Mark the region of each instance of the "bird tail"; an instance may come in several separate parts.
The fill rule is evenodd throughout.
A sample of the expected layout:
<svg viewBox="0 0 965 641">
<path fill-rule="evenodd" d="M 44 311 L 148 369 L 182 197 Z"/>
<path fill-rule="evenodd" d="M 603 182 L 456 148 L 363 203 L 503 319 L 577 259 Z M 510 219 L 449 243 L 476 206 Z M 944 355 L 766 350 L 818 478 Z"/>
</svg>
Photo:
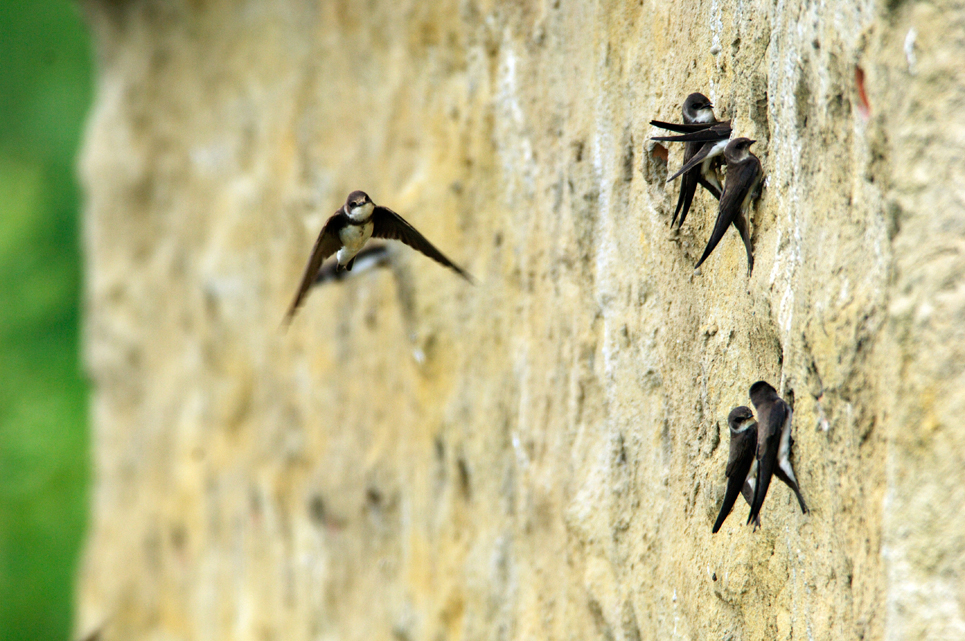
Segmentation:
<svg viewBox="0 0 965 641">
<path fill-rule="evenodd" d="M 747 525 L 758 519 L 766 495 L 773 471 L 774 463 L 773 456 L 766 456 L 758 460 L 758 477 L 755 485 L 754 500 L 747 521 Z"/>
</svg>

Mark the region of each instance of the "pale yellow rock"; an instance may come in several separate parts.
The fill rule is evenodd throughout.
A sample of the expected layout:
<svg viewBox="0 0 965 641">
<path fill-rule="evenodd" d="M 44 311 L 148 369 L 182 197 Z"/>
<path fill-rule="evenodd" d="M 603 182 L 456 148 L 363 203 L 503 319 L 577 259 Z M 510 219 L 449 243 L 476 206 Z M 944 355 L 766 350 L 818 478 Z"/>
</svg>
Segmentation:
<svg viewBox="0 0 965 641">
<path fill-rule="evenodd" d="M 82 157 L 87 263 L 86 359 L 93 382 L 94 486 L 89 540 L 78 587 L 78 634 L 103 625 L 103 639 L 201 640 L 678 639 L 965 639 L 965 128 L 957 116 L 965 102 L 965 8 L 954 2 L 529 2 L 88 0 L 85 4 L 97 45 L 99 78 Z M 715 202 L 702 192 L 680 233 L 668 229 L 678 187 L 664 182 L 683 151 L 671 146 L 668 164 L 652 154 L 650 118 L 677 120 L 686 93 L 706 92 L 739 134 L 753 137 L 768 178 L 752 217 L 756 269 L 748 280 L 740 238 L 731 230 L 697 275 L 692 270 L 715 221 Z M 412 250 L 397 251 L 397 265 L 314 291 L 286 333 L 279 326 L 319 227 L 354 188 L 397 210 L 479 280 L 475 288 Z M 804 517 L 787 487 L 772 484 L 758 533 L 746 527 L 742 501 L 716 536 L 710 532 L 723 493 L 728 414 L 763 377 L 795 405 L 795 467 L 811 512 Z M 865 116 L 856 78 L 859 65 L 870 109 Z"/>
</svg>

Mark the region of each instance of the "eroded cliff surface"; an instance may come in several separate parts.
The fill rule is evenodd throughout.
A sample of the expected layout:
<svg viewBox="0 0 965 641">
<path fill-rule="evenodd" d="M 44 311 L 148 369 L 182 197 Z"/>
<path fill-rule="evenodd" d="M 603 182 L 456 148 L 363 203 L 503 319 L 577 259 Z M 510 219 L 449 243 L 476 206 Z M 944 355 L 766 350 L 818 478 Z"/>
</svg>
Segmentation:
<svg viewBox="0 0 965 641">
<path fill-rule="evenodd" d="M 79 586 L 80 632 L 101 626 L 106 639 L 729 639 L 960 638 L 965 635 L 965 373 L 965 128 L 954 118 L 965 98 L 965 9 L 953 2 L 497 2 L 87 1 L 101 74 L 80 168 L 87 191 L 87 360 L 94 383 L 95 493 L 87 556 Z M 740 134 L 753 138 L 768 178 L 751 218 L 757 267 L 746 276 L 743 245 L 732 230 L 697 275 L 692 271 L 714 224 L 716 201 L 701 193 L 680 233 L 668 229 L 678 186 L 664 182 L 681 158 L 675 146 L 666 162 L 650 141 L 650 119 L 679 120 L 680 103 L 691 90 L 705 92 Z M 278 328 L 319 227 L 354 188 L 401 213 L 479 281 L 474 288 L 414 251 L 396 251 L 393 267 L 315 290 L 286 333 Z M 772 382 L 795 407 L 795 469 L 812 512 L 804 516 L 786 486 L 772 485 L 757 534 L 745 527 L 742 501 L 717 535 L 710 532 L 724 490 L 728 413 L 761 377 Z"/>
</svg>

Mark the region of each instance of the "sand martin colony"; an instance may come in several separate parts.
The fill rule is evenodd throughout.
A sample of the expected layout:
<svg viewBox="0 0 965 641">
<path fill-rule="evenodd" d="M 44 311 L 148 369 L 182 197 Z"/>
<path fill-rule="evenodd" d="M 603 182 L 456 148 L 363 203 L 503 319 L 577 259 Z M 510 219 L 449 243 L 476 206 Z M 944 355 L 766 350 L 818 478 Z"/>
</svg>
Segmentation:
<svg viewBox="0 0 965 641">
<path fill-rule="evenodd" d="M 748 278 L 752 275 L 754 260 L 750 224 L 755 200 L 760 197 L 763 175 L 761 160 L 750 150 L 756 141 L 747 137 L 734 136 L 733 120 L 718 120 L 712 102 L 703 93 L 688 94 L 682 105 L 682 123 L 652 120 L 650 124 L 673 133 L 650 138 L 658 143 L 684 143 L 681 167 L 668 178 L 667 183 L 679 179 L 679 193 L 670 223 L 673 234 L 678 234 L 690 214 L 698 192 L 708 192 L 716 201 L 717 216 L 704 250 L 695 263 L 695 271 L 705 263 L 733 225 L 745 247 Z M 381 267 L 397 267 L 403 255 L 384 241 L 398 241 L 451 270 L 471 285 L 472 277 L 444 254 L 402 216 L 387 207 L 376 205 L 364 191 L 353 191 L 321 228 L 282 323 L 287 328 L 314 286 L 345 280 L 349 275 L 375 271 Z M 770 384 L 760 379 L 749 388 L 750 405 L 737 405 L 728 414 L 729 448 L 724 477 L 727 486 L 711 533 L 719 532 L 741 496 L 750 508 L 746 521 L 755 531 L 761 527 L 761 513 L 774 476 L 793 492 L 803 514 L 809 513 L 792 465 L 792 408 Z M 423 261 L 417 269 L 432 269 Z M 661 150 L 661 159 L 669 156 Z"/>
</svg>

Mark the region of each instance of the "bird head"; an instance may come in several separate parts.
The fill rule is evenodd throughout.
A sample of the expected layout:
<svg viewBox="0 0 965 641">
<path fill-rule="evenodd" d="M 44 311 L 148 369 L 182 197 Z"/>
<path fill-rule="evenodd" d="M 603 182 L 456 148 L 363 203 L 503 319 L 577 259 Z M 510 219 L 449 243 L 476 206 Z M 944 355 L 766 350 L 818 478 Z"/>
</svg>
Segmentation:
<svg viewBox="0 0 965 641">
<path fill-rule="evenodd" d="M 686 98 L 682 109 L 685 120 L 694 123 L 711 123 L 716 121 L 713 110 L 713 104 L 707 97 L 700 93 L 692 93 Z"/>
<path fill-rule="evenodd" d="M 747 406 L 740 406 L 732 409 L 728 417 L 728 422 L 731 430 L 735 432 L 742 432 L 757 423 L 752 412 Z"/>
<path fill-rule="evenodd" d="M 362 191 L 356 190 L 349 194 L 344 207 L 346 215 L 355 220 L 365 220 L 370 217 L 374 209 L 374 204 L 366 193 Z"/>
<path fill-rule="evenodd" d="M 757 141 L 744 137 L 731 140 L 727 145 L 724 151 L 725 158 L 728 163 L 739 162 L 747 158 L 750 153 L 750 147 Z"/>
<path fill-rule="evenodd" d="M 777 393 L 774 387 L 765 381 L 761 380 L 752 385 L 749 391 L 749 396 L 756 407 L 762 401 L 772 398 L 777 397 Z"/>
</svg>

